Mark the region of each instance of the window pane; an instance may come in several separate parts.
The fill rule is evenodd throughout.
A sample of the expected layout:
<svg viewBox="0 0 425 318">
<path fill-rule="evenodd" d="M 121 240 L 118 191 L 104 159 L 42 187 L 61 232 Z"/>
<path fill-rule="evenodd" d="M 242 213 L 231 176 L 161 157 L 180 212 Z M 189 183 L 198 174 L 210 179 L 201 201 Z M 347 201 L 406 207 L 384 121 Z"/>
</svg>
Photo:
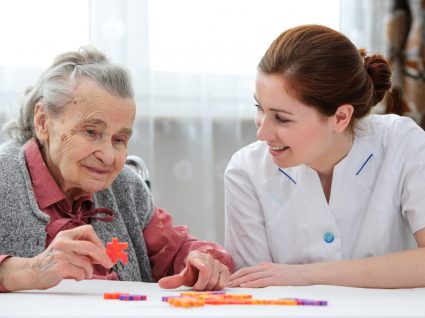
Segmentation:
<svg viewBox="0 0 425 318">
<path fill-rule="evenodd" d="M 2 40 L 2 48 L 0 51 L 0 66 L 17 66 L 21 67 L 28 66 L 45 68 L 50 64 L 55 56 L 59 53 L 76 49 L 81 46 L 89 44 L 89 7 L 88 0 L 14 0 L 12 1 L 0 1 L 0 37 Z"/>
<path fill-rule="evenodd" d="M 187 72 L 198 72 L 228 74 L 253 74 L 261 56 L 273 39 L 285 29 L 302 24 L 322 24 L 338 30 L 340 13 L 339 0 L 300 0 L 294 1 L 272 0 L 251 1 L 243 0 L 150 0 L 149 5 L 149 33 L 151 66 L 153 70 L 160 71 Z"/>
</svg>

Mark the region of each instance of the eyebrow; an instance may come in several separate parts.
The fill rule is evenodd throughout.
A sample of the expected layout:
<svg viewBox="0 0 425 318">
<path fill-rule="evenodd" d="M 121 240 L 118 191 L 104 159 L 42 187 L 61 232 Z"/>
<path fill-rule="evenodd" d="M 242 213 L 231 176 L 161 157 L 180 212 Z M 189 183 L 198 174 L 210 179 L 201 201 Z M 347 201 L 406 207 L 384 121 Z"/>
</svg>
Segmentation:
<svg viewBox="0 0 425 318">
<path fill-rule="evenodd" d="M 280 113 L 285 113 L 291 115 L 292 115 L 294 114 L 288 111 L 276 108 L 271 108 L 268 110 Z M 260 105 L 261 105 L 261 104 L 256 97 L 255 94 L 253 96 L 256 102 Z"/>
<path fill-rule="evenodd" d="M 103 120 L 97 119 L 90 119 L 83 122 L 86 123 L 101 126 L 102 128 L 106 128 L 107 126 L 107 125 Z M 133 131 L 129 128 L 123 128 L 117 133 L 123 133 L 129 136 L 131 136 Z"/>
</svg>

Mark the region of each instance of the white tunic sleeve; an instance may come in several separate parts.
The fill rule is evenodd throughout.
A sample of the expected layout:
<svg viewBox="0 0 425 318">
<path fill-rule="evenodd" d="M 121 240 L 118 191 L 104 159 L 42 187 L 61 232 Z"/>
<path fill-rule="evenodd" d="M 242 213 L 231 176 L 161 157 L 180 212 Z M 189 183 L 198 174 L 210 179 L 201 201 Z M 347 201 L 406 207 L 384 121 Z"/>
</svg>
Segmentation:
<svg viewBox="0 0 425 318">
<path fill-rule="evenodd" d="M 402 180 L 401 207 L 403 215 L 407 217 L 411 229 L 413 233 L 425 228 L 425 132 L 409 119 L 405 119 L 402 127 L 396 127 L 404 133 L 398 134 L 400 136 L 398 149 L 400 161 L 404 161 L 402 175 Z"/>
<path fill-rule="evenodd" d="M 255 188 L 254 182 L 249 175 L 246 162 L 244 162 L 240 152 L 238 152 L 232 158 L 226 170 L 224 179 L 225 187 L 225 219 L 226 223 L 225 228 L 225 247 L 231 254 L 234 260 L 236 269 L 257 264 L 261 262 L 272 262 L 272 258 L 270 252 L 267 238 L 263 213 Z"/>
</svg>

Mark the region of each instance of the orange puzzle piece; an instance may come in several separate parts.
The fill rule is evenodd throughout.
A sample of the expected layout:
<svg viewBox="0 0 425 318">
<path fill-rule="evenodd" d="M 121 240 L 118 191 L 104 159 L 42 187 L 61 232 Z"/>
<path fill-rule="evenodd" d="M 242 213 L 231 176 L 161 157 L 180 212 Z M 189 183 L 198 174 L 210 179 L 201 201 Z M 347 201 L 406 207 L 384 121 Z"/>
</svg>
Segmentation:
<svg viewBox="0 0 425 318">
<path fill-rule="evenodd" d="M 123 264 L 127 264 L 128 260 L 128 253 L 124 250 L 128 249 L 128 243 L 126 242 L 119 242 L 117 238 L 112 238 L 112 242 L 107 243 L 107 253 L 109 257 L 114 264 L 118 264 L 117 263 L 120 259 Z"/>
</svg>

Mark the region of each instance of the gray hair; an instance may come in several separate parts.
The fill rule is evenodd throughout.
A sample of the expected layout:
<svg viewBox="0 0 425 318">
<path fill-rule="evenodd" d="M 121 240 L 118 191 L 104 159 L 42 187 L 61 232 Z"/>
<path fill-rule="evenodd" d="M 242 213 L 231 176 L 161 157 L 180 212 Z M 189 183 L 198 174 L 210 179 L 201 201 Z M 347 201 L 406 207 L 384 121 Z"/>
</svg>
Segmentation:
<svg viewBox="0 0 425 318">
<path fill-rule="evenodd" d="M 4 126 L 3 133 L 8 137 L 23 143 L 35 137 L 34 118 L 34 111 L 36 104 L 40 102 L 46 107 L 47 111 L 56 114 L 60 113 L 63 106 L 72 101 L 76 86 L 80 80 L 84 78 L 92 80 L 114 96 L 118 96 L 124 98 L 134 98 L 134 94 L 131 81 L 131 77 L 128 71 L 122 66 L 109 62 L 105 55 L 100 52 L 93 47 L 81 47 L 78 51 L 68 52 L 57 56 L 52 65 L 42 73 L 35 85 L 26 89 L 24 97 L 21 102 L 19 114 L 17 119 L 11 121 Z"/>
</svg>

